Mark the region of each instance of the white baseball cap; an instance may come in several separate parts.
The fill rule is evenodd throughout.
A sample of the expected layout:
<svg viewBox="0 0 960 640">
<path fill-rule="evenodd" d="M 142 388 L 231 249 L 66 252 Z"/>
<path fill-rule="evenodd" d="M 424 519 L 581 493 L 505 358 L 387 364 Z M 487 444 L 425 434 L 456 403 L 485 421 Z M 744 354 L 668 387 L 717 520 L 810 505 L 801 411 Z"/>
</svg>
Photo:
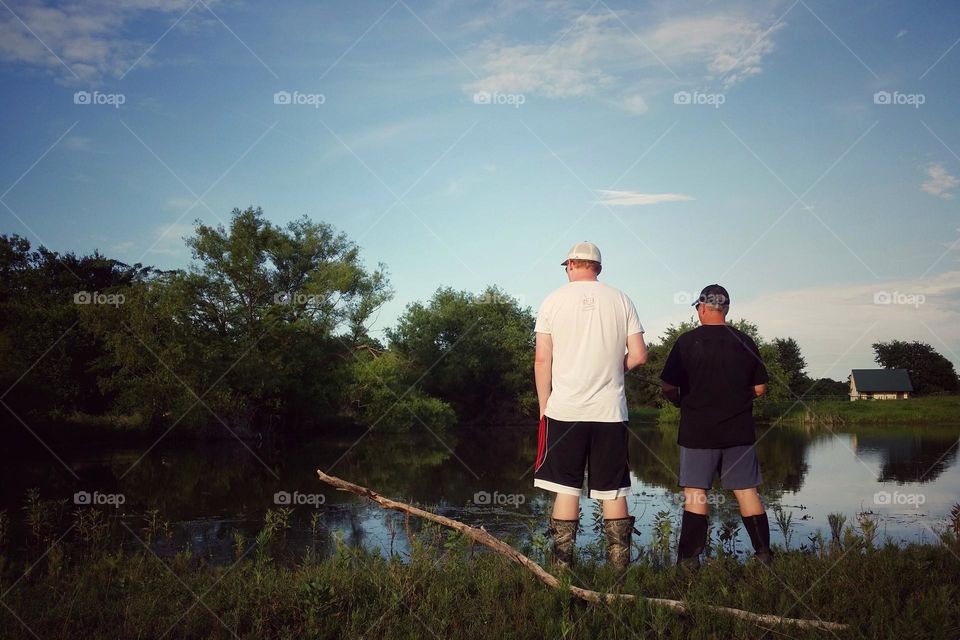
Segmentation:
<svg viewBox="0 0 960 640">
<path fill-rule="evenodd" d="M 575 244 L 569 251 L 565 260 L 560 264 L 565 266 L 569 260 L 574 259 L 594 261 L 601 264 L 601 254 L 597 246 L 588 241 L 583 241 Z"/>
</svg>

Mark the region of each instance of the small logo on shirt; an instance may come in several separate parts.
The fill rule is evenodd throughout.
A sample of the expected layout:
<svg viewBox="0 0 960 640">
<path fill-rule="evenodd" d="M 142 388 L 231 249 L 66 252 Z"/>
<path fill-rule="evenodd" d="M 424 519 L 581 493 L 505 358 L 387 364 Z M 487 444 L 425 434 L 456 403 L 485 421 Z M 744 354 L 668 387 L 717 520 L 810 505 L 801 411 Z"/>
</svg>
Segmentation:
<svg viewBox="0 0 960 640">
<path fill-rule="evenodd" d="M 582 299 L 582 310 L 587 311 L 592 311 L 595 307 L 595 298 L 591 296 L 592 297 L 586 297 Z"/>
</svg>

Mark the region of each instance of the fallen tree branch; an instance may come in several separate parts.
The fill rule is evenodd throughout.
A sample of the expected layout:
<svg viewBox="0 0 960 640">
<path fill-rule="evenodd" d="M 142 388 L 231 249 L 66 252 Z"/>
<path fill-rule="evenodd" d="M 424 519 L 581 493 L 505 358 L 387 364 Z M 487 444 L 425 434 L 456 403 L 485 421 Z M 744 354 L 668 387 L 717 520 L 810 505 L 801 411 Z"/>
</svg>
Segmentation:
<svg viewBox="0 0 960 640">
<path fill-rule="evenodd" d="M 476 528 L 455 520 L 426 511 L 408 504 L 388 499 L 368 488 L 357 485 L 317 470 L 320 480 L 340 490 L 350 492 L 369 499 L 384 507 L 420 517 L 461 532 L 477 542 L 496 551 L 531 571 L 541 582 L 554 589 L 562 588 L 558 579 L 543 569 L 540 565 L 484 530 Z M 816 628 L 830 630 L 844 630 L 846 625 L 827 621 L 790 618 L 767 614 L 760 614 L 728 607 L 704 604 L 699 606 L 760 625 L 788 625 L 804 628 Z M 615 593 L 603 593 L 570 585 L 569 590 L 574 596 L 589 602 L 615 602 L 619 600 L 631 601 L 640 600 L 672 609 L 684 615 L 690 611 L 690 605 L 676 600 Z"/>
</svg>

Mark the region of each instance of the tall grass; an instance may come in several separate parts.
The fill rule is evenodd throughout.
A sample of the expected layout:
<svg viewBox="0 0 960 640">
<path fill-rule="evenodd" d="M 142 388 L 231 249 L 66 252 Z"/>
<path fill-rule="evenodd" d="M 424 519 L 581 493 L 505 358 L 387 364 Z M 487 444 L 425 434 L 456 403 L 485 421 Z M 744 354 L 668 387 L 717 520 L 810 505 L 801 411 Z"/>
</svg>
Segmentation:
<svg viewBox="0 0 960 640">
<path fill-rule="evenodd" d="M 3 638 L 241 638 L 455 637 L 460 638 L 679 638 L 694 637 L 755 638 L 766 630 L 695 607 L 707 603 L 795 617 L 818 617 L 851 625 L 839 638 L 956 637 L 960 631 L 960 543 L 950 530 L 943 532 L 937 544 L 899 547 L 890 543 L 876 549 L 840 518 L 831 518 L 835 544 L 814 545 L 804 551 L 779 551 L 771 568 L 755 562 L 740 563 L 729 553 L 719 553 L 695 575 L 674 569 L 668 558 L 676 530 L 668 514 L 659 520 L 658 528 L 628 571 L 621 575 L 588 552 L 564 579 L 585 587 L 683 600 L 693 605 L 692 614 L 684 617 L 642 602 L 589 605 L 535 581 L 528 572 L 493 553 L 476 549 L 463 535 L 425 523 L 415 531 L 409 555 L 386 558 L 376 551 L 350 546 L 334 533 L 334 554 L 322 559 L 310 554 L 292 563 L 278 557 L 291 514 L 285 509 L 270 511 L 254 541 L 238 540 L 237 560 L 230 566 L 212 564 L 186 550 L 162 559 L 140 544 L 122 546 L 100 533 L 95 517 L 80 538 L 74 529 L 59 544 L 57 553 L 0 554 L 0 593 L 4 593 L 0 622 Z M 545 546 L 535 539 L 518 542 L 522 551 L 541 561 Z M 794 638 L 823 637 L 815 633 L 787 627 L 776 631 Z M 163 535 L 162 519 L 147 518 L 156 538 Z M 39 530 L 43 536 L 54 521 L 44 515 Z M 42 500 L 31 503 L 44 514 Z"/>
</svg>

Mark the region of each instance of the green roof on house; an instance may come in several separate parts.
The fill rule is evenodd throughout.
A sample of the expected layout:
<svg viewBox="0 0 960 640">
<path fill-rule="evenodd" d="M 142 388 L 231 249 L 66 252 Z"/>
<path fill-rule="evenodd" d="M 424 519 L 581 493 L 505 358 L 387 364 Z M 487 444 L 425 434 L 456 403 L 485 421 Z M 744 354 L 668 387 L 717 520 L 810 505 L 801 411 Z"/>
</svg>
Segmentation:
<svg viewBox="0 0 960 640">
<path fill-rule="evenodd" d="M 858 392 L 913 392 L 907 369 L 854 369 L 851 374 L 856 388 Z"/>
</svg>

